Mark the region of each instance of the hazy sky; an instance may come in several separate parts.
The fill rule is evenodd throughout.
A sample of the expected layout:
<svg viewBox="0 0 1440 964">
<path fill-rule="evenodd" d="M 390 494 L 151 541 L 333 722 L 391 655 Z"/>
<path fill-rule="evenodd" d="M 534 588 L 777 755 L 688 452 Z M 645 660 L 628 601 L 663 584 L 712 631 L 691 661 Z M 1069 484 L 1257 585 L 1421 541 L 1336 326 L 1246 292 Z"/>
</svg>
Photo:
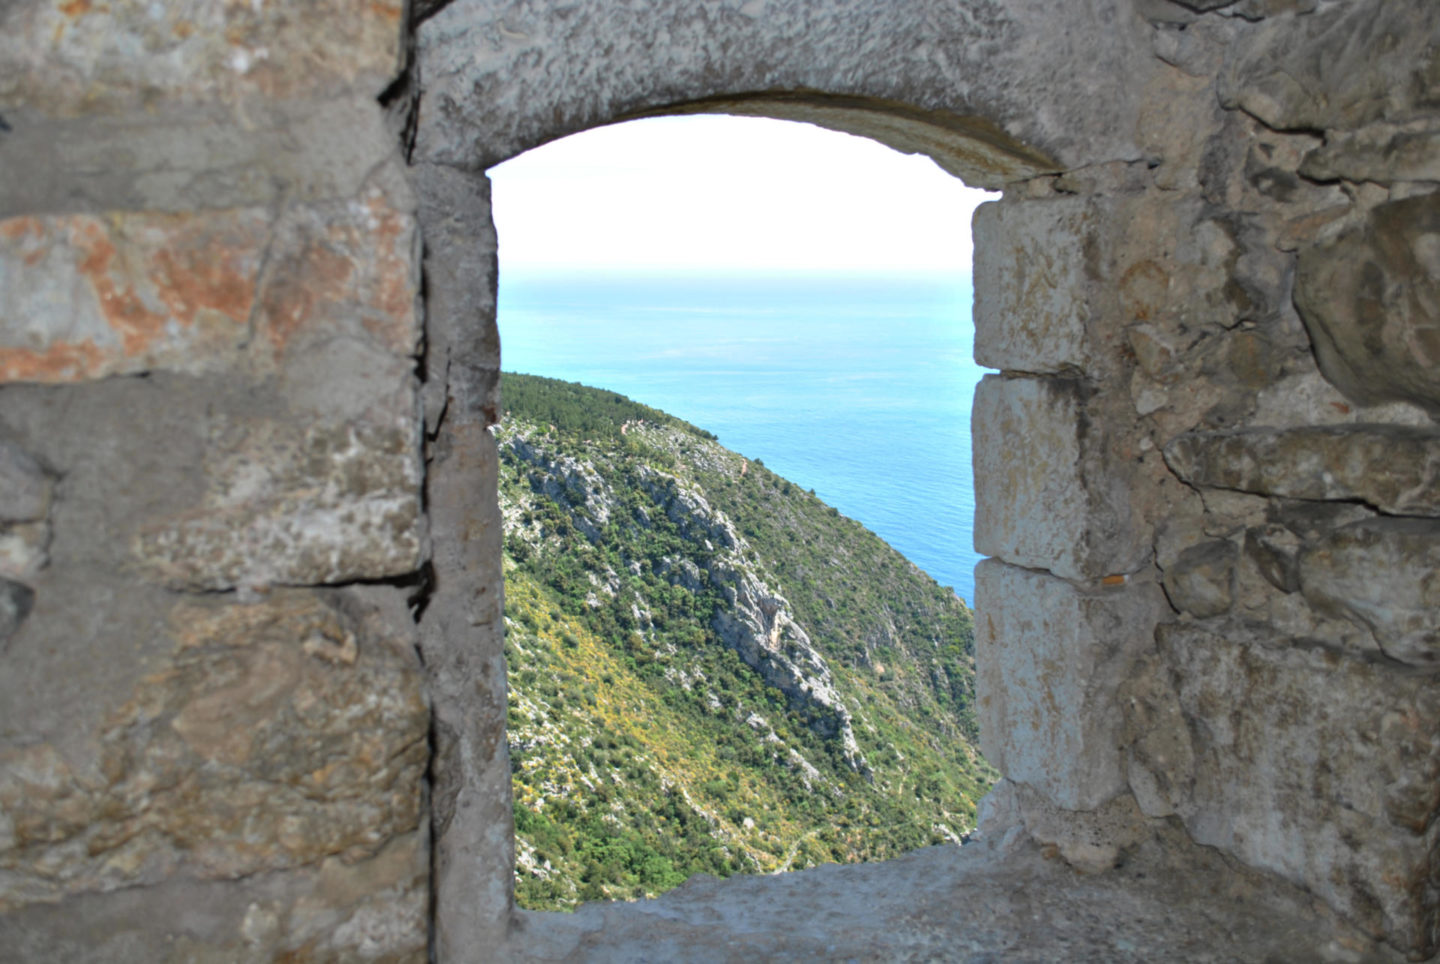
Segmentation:
<svg viewBox="0 0 1440 964">
<path fill-rule="evenodd" d="M 971 272 L 970 214 L 988 195 L 968 188 L 923 156 L 904 155 L 872 141 L 803 124 L 756 118 L 707 115 L 648 119 L 584 132 L 534 149 L 491 170 L 502 268 L 516 271 L 647 269 L 665 273 L 764 272 Z"/>
</svg>

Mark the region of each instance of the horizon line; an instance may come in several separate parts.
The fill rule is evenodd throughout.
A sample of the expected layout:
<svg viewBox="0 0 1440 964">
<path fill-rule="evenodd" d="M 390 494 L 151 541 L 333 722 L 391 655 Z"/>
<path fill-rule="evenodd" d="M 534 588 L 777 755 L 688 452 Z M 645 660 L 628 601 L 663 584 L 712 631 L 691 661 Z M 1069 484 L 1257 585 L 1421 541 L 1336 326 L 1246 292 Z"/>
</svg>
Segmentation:
<svg viewBox="0 0 1440 964">
<path fill-rule="evenodd" d="M 497 273 L 499 277 L 604 277 L 608 276 L 668 278 L 762 278 L 773 279 L 796 278 L 973 278 L 973 269 L 925 268 L 883 268 L 871 269 L 847 267 L 755 268 L 740 266 L 705 267 L 701 266 L 669 267 L 634 265 L 599 266 L 585 265 L 538 265 L 506 266 L 501 263 Z"/>
</svg>

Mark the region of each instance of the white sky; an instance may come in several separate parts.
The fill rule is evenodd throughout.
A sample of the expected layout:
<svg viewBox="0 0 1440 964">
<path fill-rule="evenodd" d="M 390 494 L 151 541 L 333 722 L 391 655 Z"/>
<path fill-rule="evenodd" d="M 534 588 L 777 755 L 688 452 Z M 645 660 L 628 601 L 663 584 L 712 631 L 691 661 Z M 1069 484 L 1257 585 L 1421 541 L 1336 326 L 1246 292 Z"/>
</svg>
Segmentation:
<svg viewBox="0 0 1440 964">
<path fill-rule="evenodd" d="M 972 209 L 991 195 L 964 186 L 926 157 L 905 155 L 870 140 L 798 123 L 715 114 L 649 119 L 591 130 L 542 146 L 491 169 L 502 268 L 510 272 L 617 271 L 667 273 L 970 272 Z"/>
</svg>

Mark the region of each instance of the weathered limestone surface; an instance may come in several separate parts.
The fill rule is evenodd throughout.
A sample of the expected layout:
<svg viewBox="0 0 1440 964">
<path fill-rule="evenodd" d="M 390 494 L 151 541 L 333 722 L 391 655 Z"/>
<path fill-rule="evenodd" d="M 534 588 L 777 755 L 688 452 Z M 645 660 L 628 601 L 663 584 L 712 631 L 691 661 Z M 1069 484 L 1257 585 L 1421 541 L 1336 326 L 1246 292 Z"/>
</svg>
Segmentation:
<svg viewBox="0 0 1440 964">
<path fill-rule="evenodd" d="M 417 960 L 714 957 L 888 959 L 963 953 L 1014 958 L 1383 960 L 1440 951 L 1436 470 L 1440 306 L 1440 7 L 1426 0 L 979 0 L 962 4 L 824 0 L 690 0 L 660 4 L 462 0 L 371 3 L 168 3 L 15 0 L 0 6 L 0 759 L 0 947 L 18 960 Z M 499 412 L 494 246 L 484 167 L 579 129 L 666 110 L 766 114 L 862 133 L 1006 193 L 976 216 L 977 356 L 1003 373 L 985 379 L 975 404 L 976 546 L 996 557 L 979 572 L 979 667 L 986 750 L 1007 777 L 986 812 L 998 838 L 959 868 L 938 857 L 765 881 L 696 884 L 664 902 L 549 919 L 514 915 L 493 423 Z"/>
<path fill-rule="evenodd" d="M 1309 249 L 1300 257 L 1296 282 L 1296 302 L 1314 341 L 1316 356 L 1325 375 L 1358 404 L 1397 399 L 1423 406 L 1434 416 L 1440 415 L 1440 202 L 1433 193 L 1393 201 L 1375 207 L 1362 222 L 1330 243 Z"/>
<path fill-rule="evenodd" d="M 1307 547 L 1298 555 L 1298 581 L 1307 600 L 1317 609 L 1341 615 L 1368 628 L 1384 654 L 1405 664 L 1430 668 L 1440 667 L 1440 522 L 1416 519 L 1374 519 L 1345 525 Z"/>
<path fill-rule="evenodd" d="M 1182 612 L 1202 618 L 1222 615 L 1231 609 L 1235 592 L 1237 547 L 1229 541 L 1217 540 L 1187 547 L 1166 571 L 1163 585 L 1171 605 Z"/>
<path fill-rule="evenodd" d="M 0 578 L 5 580 L 0 605 L 0 640 L 6 638 L 18 628 L 33 603 L 33 593 L 20 582 L 9 581 L 31 579 L 47 564 L 50 533 L 48 515 L 53 493 L 53 480 L 28 452 L 12 444 L 0 440 Z"/>
<path fill-rule="evenodd" d="M 514 958 L 517 962 L 681 960 L 704 964 L 752 960 L 791 962 L 842 959 L 868 962 L 1005 960 L 1039 962 L 1063 960 L 1229 962 L 1234 960 L 1399 962 L 1400 956 L 1380 948 L 1366 952 L 1366 939 L 1303 896 L 1276 887 L 1273 880 L 1250 875 L 1196 848 L 1151 843 L 1134 849 L 1122 869 L 1102 875 L 1081 875 L 1054 856 L 1056 849 L 987 838 L 965 847 L 929 847 L 891 862 L 853 866 L 826 866 L 789 874 L 719 880 L 702 876 L 652 902 L 589 904 L 573 914 L 522 914 Z"/>
<path fill-rule="evenodd" d="M 420 512 L 419 437 L 412 357 L 419 347 L 415 222 L 378 183 L 352 201 L 294 208 L 277 218 L 259 209 L 191 215 L 127 214 L 13 218 L 0 225 L 0 370 L 8 380 L 74 382 L 110 375 L 170 370 L 198 375 L 237 371 L 247 380 L 270 379 L 289 404 L 261 415 L 236 385 L 229 405 L 214 404 L 192 423 L 204 434 L 205 492 L 194 503 L 147 522 L 135 537 L 135 553 L 159 578 L 175 586 L 205 589 L 328 582 L 402 574 L 419 568 L 425 531 Z M 346 374 L 329 385 L 314 378 L 317 364 Z"/>
<path fill-rule="evenodd" d="M 239 209 L 273 204 L 354 198 L 376 168 L 394 155 L 394 140 L 380 107 L 369 94 L 337 96 L 319 102 L 303 98 L 265 103 L 265 107 L 240 113 L 224 105 L 196 105 L 163 112 L 141 109 L 110 115 L 71 117 L 6 114 L 8 129 L 0 139 L 0 165 L 26 174 L 0 181 L 0 216 L 94 212 L 107 210 L 184 212 Z"/>
<path fill-rule="evenodd" d="M 193 0 L 157 5 L 127 0 L 101 4 L 37 0 L 7 4 L 0 12 L 0 102 L 11 109 L 57 116 L 108 113 L 170 101 L 233 103 L 242 99 L 277 99 L 300 94 L 315 96 L 356 88 L 377 96 L 401 66 L 403 2 L 396 0 L 362 3 L 334 0 L 301 4 L 216 4 Z"/>
<path fill-rule="evenodd" d="M 929 8 L 924 15 L 881 0 L 840 5 L 800 2 L 678 2 L 656 7 L 593 3 L 580 12 L 517 1 L 456 0 L 419 26 L 418 38 L 425 89 L 417 136 L 417 158 L 479 169 L 558 136 L 638 113 L 725 95 L 780 95 L 760 112 L 813 118 L 830 126 L 874 125 L 867 132 L 909 151 L 927 149 L 975 181 L 995 185 L 1036 172 L 1139 155 L 1123 117 L 1138 88 L 1131 80 L 1149 70 L 1142 22 L 1118 3 L 1094 0 L 1060 6 L 1043 2 L 993 2 Z M 1084 51 L 1106 49 L 1104 65 Z"/>
<path fill-rule="evenodd" d="M 1170 773 L 1176 808 L 1197 842 L 1214 846 L 1309 887 L 1365 927 L 1403 947 L 1424 947 L 1436 928 L 1432 858 L 1440 817 L 1440 695 L 1433 676 L 1411 674 L 1385 664 L 1353 659 L 1299 640 L 1275 640 L 1270 646 L 1252 643 L 1253 628 L 1223 623 L 1213 628 L 1181 625 L 1161 628 L 1160 645 L 1175 673 L 1179 704 L 1188 721 L 1194 756 L 1190 773 Z"/>
<path fill-rule="evenodd" d="M 396 838 L 371 859 L 355 862 L 332 856 L 313 866 L 280 873 L 259 873 L 237 880 L 216 881 L 175 878 L 147 887 L 76 896 L 58 904 L 37 904 L 0 916 L 0 935 L 9 956 L 18 961 L 62 961 L 95 964 L 130 960 L 179 964 L 201 961 L 229 964 L 268 964 L 275 961 L 378 961 L 420 964 L 426 960 L 428 842 L 421 831 Z"/>
<path fill-rule="evenodd" d="M 1086 573 L 1084 556 L 1090 531 L 1089 498 L 1082 473 L 1080 442 L 1081 385 L 1074 381 L 1002 378 L 987 375 L 978 387 L 972 415 L 972 437 L 987 440 L 1005 440 L 1010 444 L 981 446 L 974 454 L 977 516 L 975 550 L 1018 565 L 1042 568 L 1073 578 L 1083 578 Z"/>
<path fill-rule="evenodd" d="M 0 443 L 0 520 L 6 523 L 31 522 L 44 518 L 48 511 L 52 488 L 44 470 L 28 453 L 11 444 Z"/>
<path fill-rule="evenodd" d="M 1080 811 L 1099 807 L 1125 789 L 1119 734 L 1123 724 L 1122 708 L 1116 695 L 1137 657 L 1152 645 L 1147 632 L 1162 608 L 1156 587 L 1137 584 L 1095 592 L 1080 591 L 1063 579 L 986 559 L 976 569 L 976 649 L 982 753 L 1011 780 L 1038 789 L 1061 808 Z"/>
<path fill-rule="evenodd" d="M 1239 490 L 1263 495 L 1319 501 L 1361 501 L 1389 514 L 1440 517 L 1440 432 L 1404 426 L 1370 425 L 1291 428 L 1287 429 L 1256 428 L 1230 433 L 1198 433 L 1179 437 L 1165 447 L 1166 461 L 1181 478 L 1195 485 Z"/>
<path fill-rule="evenodd" d="M 1092 422 L 1090 387 L 1080 379 L 985 377 L 978 388 L 972 413 L 972 437 L 980 441 L 974 456 L 976 509 L 975 546 L 978 551 L 1020 566 L 1043 569 L 1067 578 L 1087 581 L 1134 570 L 1145 558 L 1144 519 L 1138 519 L 1123 480 L 1108 475 L 1093 443 L 1101 428 Z"/>
<path fill-rule="evenodd" d="M 1382 120 L 1400 123 L 1431 112 L 1435 107 L 1434 91 L 1440 74 L 1436 43 L 1440 29 L 1422 0 L 1403 0 L 1397 3 L 1329 3 L 1304 16 L 1274 17 L 1245 32 L 1236 44 L 1231 62 L 1218 79 L 1222 97 L 1255 116 L 1273 129 L 1349 130 Z"/>
<path fill-rule="evenodd" d="M 1029 179 L 977 214 L 977 282 L 1001 289 L 976 295 L 977 359 L 1007 371 L 983 384 L 975 402 L 976 547 L 1004 562 L 1051 574 L 983 565 L 978 575 L 980 699 L 986 710 L 986 750 L 1008 776 L 1014 821 L 1077 867 L 1095 868 L 1154 828 L 1120 817 L 1131 798 L 1147 818 L 1180 817 L 1196 839 L 1299 883 L 1417 958 L 1440 948 L 1433 800 L 1405 819 L 1375 801 L 1378 786 L 1426 802 L 1436 785 L 1430 702 L 1434 666 L 1435 360 L 1427 342 L 1435 327 L 1432 141 L 1437 125 L 1433 50 L 1440 12 L 1424 4 L 1148 4 L 1156 56 L 1176 72 L 1160 74 L 1138 121 L 1149 170 L 1118 164 Z M 1148 618 L 1168 644 L 1137 640 L 1118 681 L 1065 593 L 993 596 L 1000 571 L 1016 584 L 1053 582 L 1078 597 L 1139 578 L 1153 559 L 1173 616 Z M 1084 716 L 1065 736 L 1078 742 L 1095 718 L 1066 709 L 1096 679 L 1114 688 L 1093 702 L 1117 708 L 1101 750 L 1082 752 L 1109 791 L 1108 800 L 1066 798 L 1076 747 L 1034 738 L 1043 721 Z M 1044 663 L 1017 670 L 1011 644 L 1029 629 L 1052 640 Z M 1029 681 L 1059 676 L 1081 681 L 1032 705 L 1014 696 Z M 1403 718 L 1419 745 L 1388 735 Z"/>
<path fill-rule="evenodd" d="M 348 337 L 399 356 L 414 353 L 418 344 L 417 280 L 412 249 L 418 244 L 412 217 L 378 185 L 372 185 L 354 202 L 294 209 L 278 218 L 257 208 L 199 214 L 118 213 L 51 217 L 24 216 L 0 221 L 0 374 L 6 381 L 61 382 L 158 370 L 201 372 L 248 366 L 263 370 L 322 331 L 326 340 Z M 239 353 L 254 341 L 257 350 L 248 357 Z M 62 318 L 65 328 L 45 321 Z"/>
<path fill-rule="evenodd" d="M 1440 132 L 1421 122 L 1408 125 L 1374 124 L 1353 132 L 1340 133 L 1330 137 L 1325 145 L 1308 153 L 1298 173 L 1318 181 L 1346 180 L 1385 183 L 1400 181 L 1440 181 Z"/>
<path fill-rule="evenodd" d="M 43 934 L 64 920 L 44 909 L 59 898 L 87 901 L 81 923 L 60 924 L 64 931 L 89 933 L 98 959 L 127 959 L 119 933 L 150 947 L 193 909 L 201 921 L 175 959 L 193 959 L 208 947 L 252 948 L 258 961 L 313 941 L 344 956 L 369 937 L 341 926 L 380 913 L 391 946 L 424 957 L 428 868 L 423 785 L 429 718 L 403 596 L 388 588 L 324 592 L 272 589 L 238 605 L 231 594 L 177 595 L 154 585 L 133 567 L 128 531 L 198 495 L 205 483 L 206 434 L 192 412 L 235 402 L 214 384 L 176 376 L 105 381 L 84 389 L 9 386 L 0 393 L 3 430 L 58 476 L 46 524 L 54 527 L 49 563 L 28 576 L 18 625 L 0 646 L 0 858 L 5 946 L 34 947 L 33 959 L 52 959 Z M 252 940 L 241 932 L 245 911 L 223 925 L 203 909 L 219 901 L 219 891 L 171 887 L 142 915 L 107 937 L 102 923 L 112 906 L 136 906 L 137 897 L 102 899 L 100 895 L 198 879 L 228 880 L 257 875 L 272 881 Z M 143 459 L 115 440 L 134 419 L 152 433 Z M 328 861 L 325 877 L 354 882 L 304 898 Z M 162 959 L 137 950 L 132 959 Z"/>
<path fill-rule="evenodd" d="M 1096 215 L 1088 198 L 1062 198 L 1039 204 L 986 203 L 975 211 L 974 232 L 986 242 L 976 248 L 974 269 L 975 301 L 973 313 L 976 361 L 985 367 L 1034 373 L 1053 373 L 1087 369 L 1089 360 L 1086 327 L 1091 308 L 1090 285 L 1099 280 L 1095 245 Z"/>
<path fill-rule="evenodd" d="M 237 877 L 314 862 L 329 855 L 343 855 L 349 862 L 373 856 L 390 838 L 418 827 L 428 717 L 412 655 L 398 642 L 365 631 L 364 615 L 350 615 L 309 593 L 275 591 L 262 603 L 241 606 L 179 601 L 163 618 L 174 650 L 160 668 L 141 679 L 127 701 L 106 719 L 98 736 L 100 754 L 93 773 L 77 773 L 52 743 L 0 747 L 1 866 L 8 872 L 7 906 L 162 879 L 182 870 L 203 877 Z"/>
<path fill-rule="evenodd" d="M 416 203 L 378 96 L 402 65 L 403 4 L 90 4 L 26 0 L 0 9 L 0 429 L 0 945 L 7 960 L 425 960 L 429 939 L 429 710 L 405 588 L 379 581 L 413 578 L 429 551 L 422 505 L 421 414 L 415 364 L 423 344 Z"/>
<path fill-rule="evenodd" d="M 499 341 L 495 323 L 496 247 L 488 180 L 482 175 L 429 165 L 414 171 L 422 200 L 420 216 L 427 242 L 425 268 L 430 284 L 425 422 L 433 437 L 427 467 L 435 583 L 419 633 L 433 707 L 432 824 L 435 841 L 434 950 L 441 959 L 493 956 L 507 938 L 513 913 L 514 847 L 512 790 L 505 727 L 507 700 L 503 631 L 504 609 L 496 442 L 487 428 L 499 418 Z"/>
<path fill-rule="evenodd" d="M 93 216 L 9 219 L 1 225 L 4 335 L 0 372 L 7 381 L 69 381 L 171 366 L 202 372 L 209 357 L 234 352 L 248 335 L 254 303 L 252 278 L 258 274 L 267 230 L 265 212 L 251 211 L 205 218 L 188 216 L 118 215 L 108 222 Z M 56 329 L 51 311 L 66 321 L 68 327 Z"/>
<path fill-rule="evenodd" d="M 1004 778 L 994 786 L 984 799 L 985 808 L 978 814 L 982 839 L 995 836 L 1010 845 L 1025 837 L 1042 846 L 1047 854 L 1060 856 L 1073 869 L 1085 874 L 1099 874 L 1120 868 L 1135 848 L 1153 836 L 1154 828 L 1132 794 L 1123 792 L 1095 808 L 1077 811 L 1064 808 L 1051 801 L 1042 791 Z"/>
</svg>

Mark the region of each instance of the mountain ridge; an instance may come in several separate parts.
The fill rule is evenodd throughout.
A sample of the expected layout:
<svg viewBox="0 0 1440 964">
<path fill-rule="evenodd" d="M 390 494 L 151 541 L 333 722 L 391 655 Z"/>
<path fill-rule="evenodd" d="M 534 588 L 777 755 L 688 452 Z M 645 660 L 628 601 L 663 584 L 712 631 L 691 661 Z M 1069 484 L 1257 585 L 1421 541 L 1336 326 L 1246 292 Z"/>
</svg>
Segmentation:
<svg viewBox="0 0 1440 964">
<path fill-rule="evenodd" d="M 993 773 L 974 747 L 973 625 L 968 608 L 871 533 L 764 467 L 720 446 L 712 434 L 612 392 L 508 372 L 504 377 L 505 417 L 495 431 L 501 454 L 501 505 L 506 527 L 507 654 L 511 680 L 510 739 L 516 786 L 517 895 L 526 908 L 567 907 L 585 899 L 652 895 L 694 873 L 768 872 L 833 860 L 876 859 L 929 843 L 960 840 Z"/>
</svg>

